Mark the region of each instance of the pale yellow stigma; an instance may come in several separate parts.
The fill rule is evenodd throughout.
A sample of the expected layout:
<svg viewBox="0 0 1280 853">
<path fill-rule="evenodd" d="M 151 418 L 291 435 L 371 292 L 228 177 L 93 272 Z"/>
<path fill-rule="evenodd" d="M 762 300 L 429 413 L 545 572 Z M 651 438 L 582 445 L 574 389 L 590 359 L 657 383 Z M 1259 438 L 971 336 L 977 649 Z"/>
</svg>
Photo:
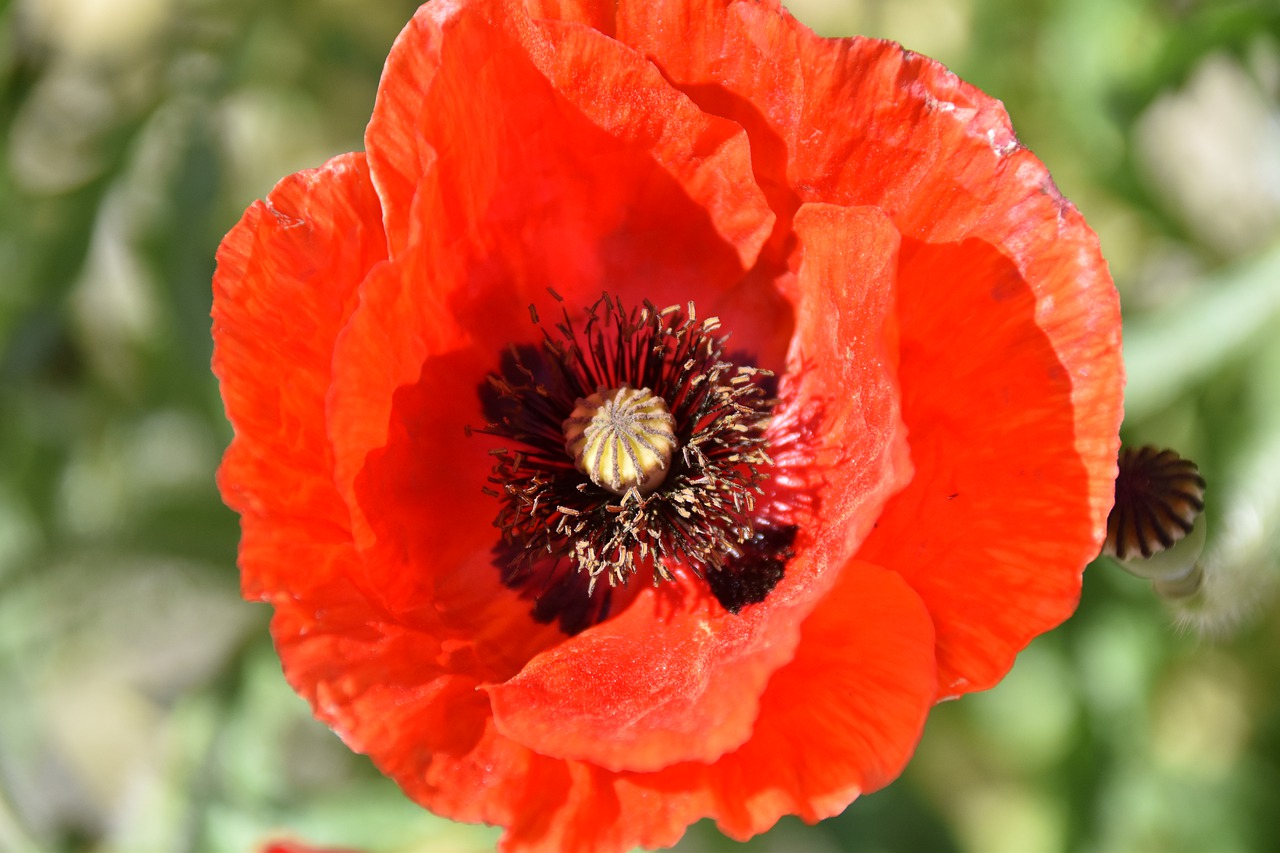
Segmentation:
<svg viewBox="0 0 1280 853">
<path fill-rule="evenodd" d="M 634 488 L 645 495 L 657 488 L 666 477 L 677 442 L 674 433 L 674 421 L 663 399 L 651 393 L 648 388 L 636 389 L 624 385 L 613 389 L 601 389 L 587 397 L 578 399 L 571 415 L 562 423 L 566 451 L 573 459 L 577 468 L 599 486 L 620 495 Z"/>
</svg>

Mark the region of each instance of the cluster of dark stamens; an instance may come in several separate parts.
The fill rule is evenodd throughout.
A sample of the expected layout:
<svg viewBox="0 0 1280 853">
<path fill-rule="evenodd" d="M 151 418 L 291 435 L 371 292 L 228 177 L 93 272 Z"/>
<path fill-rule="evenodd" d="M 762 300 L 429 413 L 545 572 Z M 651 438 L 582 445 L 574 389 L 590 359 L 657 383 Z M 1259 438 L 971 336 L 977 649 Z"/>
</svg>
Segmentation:
<svg viewBox="0 0 1280 853">
<path fill-rule="evenodd" d="M 480 431 L 510 440 L 511 446 L 492 450 L 496 462 L 484 491 L 501 502 L 495 524 L 503 535 L 497 558 L 504 582 L 535 597 L 534 616 L 546 622 L 557 618 L 571 634 L 607 617 L 611 592 L 642 572 L 650 572 L 655 585 L 672 577 L 667 562 L 682 564 L 705 578 L 730 611 L 762 599 L 781 577 L 795 532 L 793 527 L 761 528 L 754 520 L 771 463 L 763 432 L 774 402 L 760 383 L 770 372 L 726 361 L 717 317 L 698 321 L 693 306 L 659 309 L 650 303 L 628 309 L 607 294 L 589 308 L 579 328 L 565 309 L 552 334 L 543 325 L 541 347 L 513 348 L 481 393 L 489 422 Z M 585 476 L 566 449 L 565 421 L 584 397 L 619 387 L 647 389 L 667 403 L 676 444 L 659 486 L 650 491 L 632 487 L 618 495 Z M 727 598 L 716 591 L 717 585 L 730 591 Z"/>
</svg>

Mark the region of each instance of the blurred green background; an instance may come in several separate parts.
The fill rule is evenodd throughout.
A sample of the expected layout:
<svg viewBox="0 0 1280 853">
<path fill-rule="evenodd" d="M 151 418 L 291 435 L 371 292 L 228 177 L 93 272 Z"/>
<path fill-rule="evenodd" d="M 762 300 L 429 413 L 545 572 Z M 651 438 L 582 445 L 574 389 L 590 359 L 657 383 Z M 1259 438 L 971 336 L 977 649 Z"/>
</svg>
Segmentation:
<svg viewBox="0 0 1280 853">
<path fill-rule="evenodd" d="M 0 851 L 243 851 L 274 835 L 383 851 L 487 849 L 497 831 L 446 823 L 412 806 L 361 757 L 350 755 L 285 686 L 266 634 L 267 608 L 238 600 L 235 517 L 221 505 L 211 478 L 230 435 L 210 371 L 209 309 L 214 247 L 246 206 L 286 174 L 359 146 L 387 48 L 416 5 L 408 0 L 0 0 L 0 635 Z M 935 58 L 1006 103 L 1019 132 L 1098 231 L 1124 299 L 1129 375 L 1126 441 L 1167 443 L 1198 461 L 1210 484 L 1206 597 L 1193 608 L 1169 609 L 1145 583 L 1101 562 L 1088 573 L 1081 612 L 1064 627 L 1033 643 L 998 689 L 938 707 L 904 778 L 816 828 L 788 819 L 744 848 L 757 851 L 1260 851 L 1280 849 L 1280 621 L 1274 592 L 1280 523 L 1280 3 L 1193 0 L 792 0 L 793 12 L 822 33 L 888 36 Z M 679 847 L 687 851 L 739 849 L 702 822 Z"/>
</svg>

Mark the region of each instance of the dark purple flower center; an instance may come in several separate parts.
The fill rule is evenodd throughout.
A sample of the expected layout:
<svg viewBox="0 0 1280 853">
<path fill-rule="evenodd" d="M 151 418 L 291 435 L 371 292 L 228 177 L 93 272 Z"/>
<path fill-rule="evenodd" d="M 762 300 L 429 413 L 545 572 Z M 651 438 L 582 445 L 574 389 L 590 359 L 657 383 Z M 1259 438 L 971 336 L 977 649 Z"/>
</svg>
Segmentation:
<svg viewBox="0 0 1280 853">
<path fill-rule="evenodd" d="M 505 583 L 534 598 L 534 617 L 575 633 L 608 617 L 614 594 L 638 574 L 648 574 L 655 585 L 672 578 L 669 565 L 682 564 L 707 581 L 712 592 L 732 613 L 763 599 L 782 577 L 797 528 L 762 524 L 760 503 L 773 462 L 766 449 L 765 429 L 775 403 L 767 389 L 771 373 L 726 359 L 718 318 L 698 320 L 693 306 L 658 309 L 650 303 L 628 309 L 607 294 L 588 309 L 579 329 L 566 310 L 553 335 L 544 327 L 541 347 L 513 348 L 480 392 L 488 423 L 479 431 L 509 439 L 512 445 L 494 450 L 495 464 L 485 490 L 500 502 L 495 525 L 502 533 L 495 557 Z"/>
</svg>

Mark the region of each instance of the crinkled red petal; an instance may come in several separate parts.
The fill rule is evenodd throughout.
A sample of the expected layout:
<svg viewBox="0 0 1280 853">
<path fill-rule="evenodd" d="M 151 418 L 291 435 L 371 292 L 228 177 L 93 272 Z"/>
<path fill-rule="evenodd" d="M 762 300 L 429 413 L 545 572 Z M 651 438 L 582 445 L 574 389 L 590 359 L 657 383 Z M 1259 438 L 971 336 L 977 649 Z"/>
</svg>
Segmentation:
<svg viewBox="0 0 1280 853">
<path fill-rule="evenodd" d="M 583 24 L 611 37 L 615 30 L 616 0 L 525 0 L 524 5 L 531 18 Z"/>
<path fill-rule="evenodd" d="M 276 598 L 336 570 L 330 546 L 350 540 L 347 509 L 332 484 L 333 459 L 324 429 L 324 400 L 332 378 L 330 367 L 335 339 L 355 307 L 357 286 L 386 255 L 379 204 L 362 154 L 338 156 L 321 168 L 285 178 L 263 202 L 254 203 L 223 241 L 218 251 L 213 303 L 214 371 L 221 381 L 223 401 L 236 434 L 219 471 L 219 482 L 226 504 L 241 514 L 242 534 L 240 558 L 245 596 L 253 598 Z"/>
<path fill-rule="evenodd" d="M 424 251 L 405 252 L 372 275 L 361 292 L 361 302 L 336 345 L 328 414 L 339 487 L 350 503 L 363 581 L 381 608 L 398 615 L 407 627 L 420 627 L 456 645 L 455 667 L 476 679 L 506 679 L 540 649 L 561 639 L 556 629 L 535 624 L 529 616 L 529 604 L 503 585 L 494 561 L 496 501 L 481 492 L 492 469 L 491 442 L 467 435 L 464 427 L 484 425 L 477 395 L 502 348 L 490 336 L 518 340 L 530 328 L 527 312 L 494 311 L 494 321 L 473 331 L 459 324 L 448 302 L 466 296 L 466 278 L 457 271 L 456 258 L 445 251 Z"/>
<path fill-rule="evenodd" d="M 934 697 L 934 643 L 930 617 L 917 596 L 896 573 L 855 562 L 838 573 L 838 580 L 802 627 L 803 639 L 794 659 L 775 674 L 764 693 L 752 740 L 713 764 L 685 762 L 650 773 L 614 772 L 588 763 L 545 757 L 501 735 L 484 712 L 484 696 L 465 678 L 441 674 L 442 647 L 372 612 L 353 587 L 332 585 L 310 598 L 280 604 L 273 626 L 289 678 L 353 747 L 367 750 L 369 743 L 399 742 L 401 749 L 372 751 L 375 761 L 417 801 L 445 816 L 506 826 L 503 850 L 568 853 L 670 847 L 696 819 L 711 817 L 729 834 L 740 839 L 768 829 L 783 814 L 797 814 L 810 822 L 838 813 L 859 793 L 876 790 L 897 775 L 913 750 Z M 353 732 L 351 719 L 363 720 Z"/>
<path fill-rule="evenodd" d="M 760 695 L 771 673 L 792 656 L 801 621 L 813 605 L 814 565 L 795 569 L 786 588 L 775 590 L 767 604 L 733 615 L 688 585 L 676 596 L 673 589 L 646 590 L 621 614 L 536 656 L 514 679 L 488 687 L 498 731 L 545 755 L 585 760 L 611 770 L 653 770 L 684 760 L 711 761 L 748 739 L 756 717 Z"/>
<path fill-rule="evenodd" d="M 878 790 L 898 776 L 911 756 L 937 694 L 932 620 L 916 593 L 894 573 L 856 561 L 845 567 L 840 580 L 803 625 L 801 642 L 793 662 L 779 671 L 768 686 L 752 738 L 743 748 L 707 770 L 717 801 L 715 816 L 722 831 L 741 840 L 770 828 L 780 817 L 792 813 L 811 823 L 840 813 L 857 795 Z"/>
<path fill-rule="evenodd" d="M 746 138 L 734 124 L 704 115 L 637 55 L 583 27 L 534 22 L 515 4 L 425 5 L 393 47 L 366 140 L 398 270 L 371 285 L 335 355 L 337 380 L 329 414 L 340 487 L 351 505 L 357 541 L 366 550 L 378 540 L 367 521 L 399 508 L 428 511 L 413 541 L 374 563 L 449 563 L 449 553 L 462 554 L 476 540 L 479 499 L 480 475 L 483 440 L 460 444 L 463 424 L 483 425 L 477 390 L 512 344 L 537 343 L 540 333 L 529 320 L 529 304 L 550 324 L 565 310 L 547 292 L 553 287 L 574 317 L 607 290 L 633 306 L 648 298 L 661 305 L 695 299 L 702 314 L 718 313 L 758 348 L 759 361 L 780 364 L 789 336 L 789 309 L 783 297 L 766 287 L 743 288 L 742 271 L 769 230 L 773 215 L 752 182 Z M 406 610 L 430 600 L 415 571 L 373 569 L 398 579 L 385 593 L 387 605 Z M 461 521 L 443 561 L 431 517 L 445 507 Z M 403 481 L 430 463 L 459 477 L 416 484 Z M 603 63 L 597 74 L 574 75 L 574 57 L 587 52 Z M 402 425 L 429 415 L 429 437 L 408 436 Z M 356 489 L 370 495 L 365 508 Z"/>
<path fill-rule="evenodd" d="M 1089 470 L 1089 443 L 1106 444 L 1117 428 L 1118 411 L 1102 404 L 1086 415 L 1077 409 L 1076 398 L 1106 385 L 1119 389 L 1119 364 L 1086 329 L 1065 324 L 1044 304 L 1056 294 L 1066 303 L 1080 280 L 1072 267 L 1039 282 L 1040 295 L 1005 255 L 985 242 L 971 240 L 948 245 L 908 243 L 903 251 L 900 306 L 903 403 L 917 472 L 910 485 L 887 506 L 861 553 L 901 572 L 922 595 L 938 622 L 941 689 L 945 696 L 985 688 L 998 681 L 1031 637 L 1065 619 L 1076 608 L 1083 566 L 1096 554 L 1099 531 L 1091 511 L 1101 473 Z M 1056 321 L 1048 330 L 1041 325 L 1049 317 Z"/>
<path fill-rule="evenodd" d="M 820 531 L 819 537 L 838 536 L 825 559 L 838 566 L 853 552 L 873 526 L 884 499 L 909 483 L 912 464 L 900 411 L 895 363 L 897 355 L 896 283 L 900 234 L 880 210 L 813 203 L 801 206 L 794 219 L 794 231 L 800 247 L 800 265 L 795 281 L 800 313 L 783 383 L 784 404 L 779 414 L 813 450 L 812 456 L 781 460 L 781 476 L 803 479 L 816 502 L 808 525 Z M 786 453 L 792 449 L 783 441 L 774 441 L 777 452 Z"/>
<path fill-rule="evenodd" d="M 549 326 L 567 306 L 574 317 L 606 289 L 630 305 L 694 301 L 703 315 L 721 309 L 726 325 L 747 330 L 735 342 L 754 344 L 763 361 L 780 366 L 790 334 L 790 312 L 784 297 L 763 287 L 743 296 L 742 270 L 769 228 L 772 214 L 752 183 L 745 137 L 733 124 L 704 116 L 636 55 L 586 29 L 533 23 L 523 13 L 495 3 L 420 12 L 393 50 L 368 140 L 395 253 L 361 290 L 359 307 L 336 345 L 328 416 L 339 489 L 348 501 L 365 578 L 381 605 L 411 621 L 427 610 L 460 636 L 471 636 L 484 678 L 502 681 L 557 635 L 528 622 L 527 604 L 500 585 L 492 554 L 497 503 L 480 493 L 490 469 L 492 440 L 464 435 L 464 427 L 484 425 L 479 390 L 513 344 L 538 344 L 541 333 L 530 320 L 531 303 Z M 586 80 L 571 79 L 569 58 L 586 50 L 609 64 Z M 654 114 L 642 120 L 628 112 L 627 91 L 641 91 Z M 450 28 L 449 50 L 436 44 L 440 26 Z M 421 147 L 428 131 L 436 148 Z"/>
<path fill-rule="evenodd" d="M 1076 606 L 1081 569 L 1098 550 L 1111 497 L 1122 404 L 1118 301 L 1092 232 L 1056 190 L 1042 164 L 1018 144 L 1001 105 L 933 62 L 885 41 L 819 39 L 770 1 L 678 0 L 670 3 L 623 2 L 616 17 L 619 37 L 652 58 L 672 81 L 709 111 L 741 122 L 753 142 L 757 175 L 782 223 L 809 200 L 878 206 L 891 217 L 911 246 L 902 259 L 902 307 L 903 389 L 917 478 L 890 508 L 867 552 L 868 558 L 901 571 L 920 590 L 938 623 L 942 686 L 948 694 L 992 685 L 1030 638 L 1063 620 Z M 955 392 L 956 360 L 973 373 L 967 394 Z M 970 472 L 960 499 L 947 484 L 957 466 Z M 1001 388 L 1006 395 L 999 408 L 988 408 Z"/>
<path fill-rule="evenodd" d="M 669 85 L 651 64 L 619 43 L 575 22 L 531 19 L 521 3 L 510 0 L 478 0 L 468 4 L 425 4 L 399 37 L 389 56 L 366 139 L 373 176 L 382 196 L 393 254 L 416 240 L 415 230 L 446 228 L 458 235 L 489 222 L 507 226 L 484 236 L 495 241 L 557 237 L 558 264 L 551 277 L 568 275 L 577 262 L 595 263 L 595 280 L 603 282 L 614 264 L 650 277 L 669 258 L 682 252 L 695 264 L 679 278 L 691 280 L 706 261 L 689 257 L 690 235 L 659 215 L 668 196 L 678 192 L 688 198 L 743 267 L 750 267 L 774 220 L 750 172 L 747 139 L 738 126 L 702 112 Z M 413 209 L 420 179 L 434 167 L 451 176 L 443 192 L 443 220 L 424 221 Z M 539 219 L 549 219 L 532 233 L 519 233 Z M 610 255 L 626 257 L 600 257 L 599 239 L 603 237 Z M 669 291 L 678 294 L 685 281 L 676 281 Z M 541 285 L 516 279 L 509 286 Z"/>
<path fill-rule="evenodd" d="M 898 234 L 879 211 L 811 205 L 796 220 L 804 258 L 795 280 L 797 325 L 778 422 L 771 430 L 781 437 L 794 428 L 808 441 L 780 471 L 818 501 L 806 511 L 797 556 L 788 564 L 784 579 L 764 602 L 735 615 L 696 597 L 674 602 L 668 590 L 646 591 L 624 614 L 543 652 L 510 681 L 490 687 L 497 729 L 545 755 L 587 760 L 609 769 L 651 770 L 684 760 L 711 761 L 750 737 L 760 695 L 771 673 L 792 656 L 800 624 L 834 581 L 834 568 L 844 564 L 873 523 L 885 500 L 906 482 L 910 469 L 888 352 Z"/>
</svg>

